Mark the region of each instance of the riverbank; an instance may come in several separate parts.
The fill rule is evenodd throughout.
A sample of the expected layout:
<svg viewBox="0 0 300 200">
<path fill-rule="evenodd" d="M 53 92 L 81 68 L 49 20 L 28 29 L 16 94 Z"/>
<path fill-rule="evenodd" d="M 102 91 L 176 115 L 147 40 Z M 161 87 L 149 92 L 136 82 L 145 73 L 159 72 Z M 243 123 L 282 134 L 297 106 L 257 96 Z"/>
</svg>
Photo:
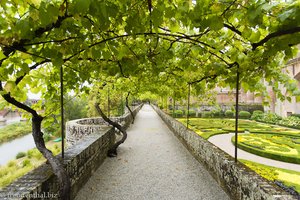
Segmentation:
<svg viewBox="0 0 300 200">
<path fill-rule="evenodd" d="M 37 167 L 46 161 L 45 159 L 39 151 L 35 148 L 34 148 L 32 149 L 31 149 L 26 152 L 24 157 L 18 159 L 14 159 L 10 161 L 5 165 L 4 166 L 0 166 L 0 188 L 4 187 L 12 182 L 18 178 L 24 175 L 30 171 Z M 52 141 L 46 143 L 47 148 L 51 150 L 55 156 L 61 152 L 61 150 L 60 145 Z"/>
<path fill-rule="evenodd" d="M 32 130 L 32 128 L 31 123 L 27 122 L 17 122 L 4 126 L 5 127 L 0 127 L 0 144 L 6 142 L 10 141 L 19 137 L 22 136 L 29 134 Z"/>
</svg>

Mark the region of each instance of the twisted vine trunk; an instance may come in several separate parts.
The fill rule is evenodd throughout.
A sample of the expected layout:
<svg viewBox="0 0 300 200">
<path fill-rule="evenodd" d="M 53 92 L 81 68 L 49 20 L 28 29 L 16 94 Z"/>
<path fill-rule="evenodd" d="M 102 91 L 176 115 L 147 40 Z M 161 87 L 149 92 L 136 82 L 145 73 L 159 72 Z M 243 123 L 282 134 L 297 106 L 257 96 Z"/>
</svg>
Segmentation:
<svg viewBox="0 0 300 200">
<path fill-rule="evenodd" d="M 32 133 L 34 140 L 35 144 L 37 148 L 47 160 L 51 167 L 53 172 L 57 178 L 60 184 L 60 192 L 59 190 L 60 199 L 66 200 L 70 200 L 70 190 L 71 185 L 69 177 L 66 171 L 65 170 L 63 165 L 60 160 L 53 155 L 51 151 L 46 148 L 44 140 L 42 131 L 41 130 L 41 125 L 43 118 L 43 117 L 38 114 L 37 111 L 26 105 L 18 101 L 9 94 L 3 94 L 2 96 L 7 102 L 12 104 L 21 109 L 24 110 L 32 115 Z M 0 80 L 0 91 L 4 91 L 3 90 Z"/>
<path fill-rule="evenodd" d="M 115 128 L 117 128 L 122 134 L 122 138 L 118 141 L 109 149 L 107 154 L 109 157 L 113 157 L 117 156 L 117 149 L 127 138 L 127 133 L 125 129 L 119 124 L 118 123 L 111 120 L 106 116 L 102 110 L 99 105 L 99 103 L 95 103 L 95 107 L 97 111 L 104 120 Z"/>
<path fill-rule="evenodd" d="M 129 105 L 129 101 L 128 100 L 130 93 L 131 92 L 128 92 L 126 98 L 126 103 L 125 104 L 130 113 L 132 117 L 132 124 L 134 124 L 135 117 Z"/>
<path fill-rule="evenodd" d="M 63 164 L 53 155 L 51 151 L 46 148 L 45 143 L 43 138 L 43 134 L 41 131 L 41 125 L 43 118 L 43 117 L 42 117 L 38 115 L 32 117 L 32 133 L 34 140 L 35 144 L 37 148 L 47 160 L 51 166 L 52 169 L 54 174 L 55 174 L 58 179 L 60 185 L 60 189 L 59 194 L 61 199 L 66 200 L 70 200 L 70 193 L 71 185 L 69 176 L 65 170 Z"/>
</svg>

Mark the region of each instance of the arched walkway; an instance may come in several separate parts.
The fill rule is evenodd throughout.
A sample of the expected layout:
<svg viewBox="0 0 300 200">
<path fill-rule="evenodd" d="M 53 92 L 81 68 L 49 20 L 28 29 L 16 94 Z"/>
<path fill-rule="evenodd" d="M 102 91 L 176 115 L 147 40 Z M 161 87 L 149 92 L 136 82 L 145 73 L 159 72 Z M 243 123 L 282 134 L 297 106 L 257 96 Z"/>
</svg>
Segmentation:
<svg viewBox="0 0 300 200">
<path fill-rule="evenodd" d="M 212 200 L 221 199 L 223 200 L 230 199 L 208 172 L 186 149 L 161 120 L 160 118 L 149 105 L 145 105 L 137 115 L 135 124 L 128 129 L 128 138 L 123 145 L 120 146 L 118 158 L 107 158 L 82 189 L 78 193 L 76 200 L 118 200 L 116 199 L 129 200 L 137 199 L 156 200 Z"/>
</svg>

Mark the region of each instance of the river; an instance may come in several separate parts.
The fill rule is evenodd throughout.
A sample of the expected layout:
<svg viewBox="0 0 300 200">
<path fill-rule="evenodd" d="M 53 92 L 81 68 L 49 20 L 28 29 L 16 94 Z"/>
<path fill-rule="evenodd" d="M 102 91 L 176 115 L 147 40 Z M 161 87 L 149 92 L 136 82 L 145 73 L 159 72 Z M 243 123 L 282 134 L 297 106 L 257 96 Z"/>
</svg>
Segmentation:
<svg viewBox="0 0 300 200">
<path fill-rule="evenodd" d="M 21 137 L 19 137 L 11 141 L 0 144 L 0 165 L 5 165 L 9 161 L 15 159 L 16 155 L 20 152 L 25 152 L 30 149 L 34 148 L 35 146 L 33 138 L 31 134 L 26 135 Z"/>
</svg>

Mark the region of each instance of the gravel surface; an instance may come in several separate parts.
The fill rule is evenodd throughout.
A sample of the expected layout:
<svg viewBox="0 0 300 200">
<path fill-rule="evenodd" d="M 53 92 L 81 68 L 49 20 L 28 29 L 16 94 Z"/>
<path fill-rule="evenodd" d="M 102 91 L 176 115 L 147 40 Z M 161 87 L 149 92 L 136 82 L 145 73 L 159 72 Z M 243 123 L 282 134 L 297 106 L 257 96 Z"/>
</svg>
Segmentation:
<svg viewBox="0 0 300 200">
<path fill-rule="evenodd" d="M 78 193 L 76 200 L 140 200 L 208 200 L 225 200 L 230 199 L 227 195 L 201 164 L 196 161 L 193 157 L 166 126 L 152 108 L 148 105 L 144 105 L 142 109 L 138 114 L 136 118 L 135 124 L 128 129 L 128 139 L 119 148 L 117 158 L 107 158 L 104 162 L 92 176 L 83 188 Z"/>
<path fill-rule="evenodd" d="M 253 154 L 250 153 L 240 149 L 238 149 L 238 153 L 237 155 L 238 159 L 244 159 L 263 164 L 270 166 L 287 169 L 291 170 L 300 171 L 300 165 L 298 164 L 289 163 L 270 159 Z M 234 133 L 230 133 L 228 134 L 222 134 L 213 136 L 208 139 L 209 142 L 213 143 L 213 144 L 221 149 L 226 152 L 234 158 L 235 146 L 232 144 L 231 139 L 234 135 Z"/>
</svg>

